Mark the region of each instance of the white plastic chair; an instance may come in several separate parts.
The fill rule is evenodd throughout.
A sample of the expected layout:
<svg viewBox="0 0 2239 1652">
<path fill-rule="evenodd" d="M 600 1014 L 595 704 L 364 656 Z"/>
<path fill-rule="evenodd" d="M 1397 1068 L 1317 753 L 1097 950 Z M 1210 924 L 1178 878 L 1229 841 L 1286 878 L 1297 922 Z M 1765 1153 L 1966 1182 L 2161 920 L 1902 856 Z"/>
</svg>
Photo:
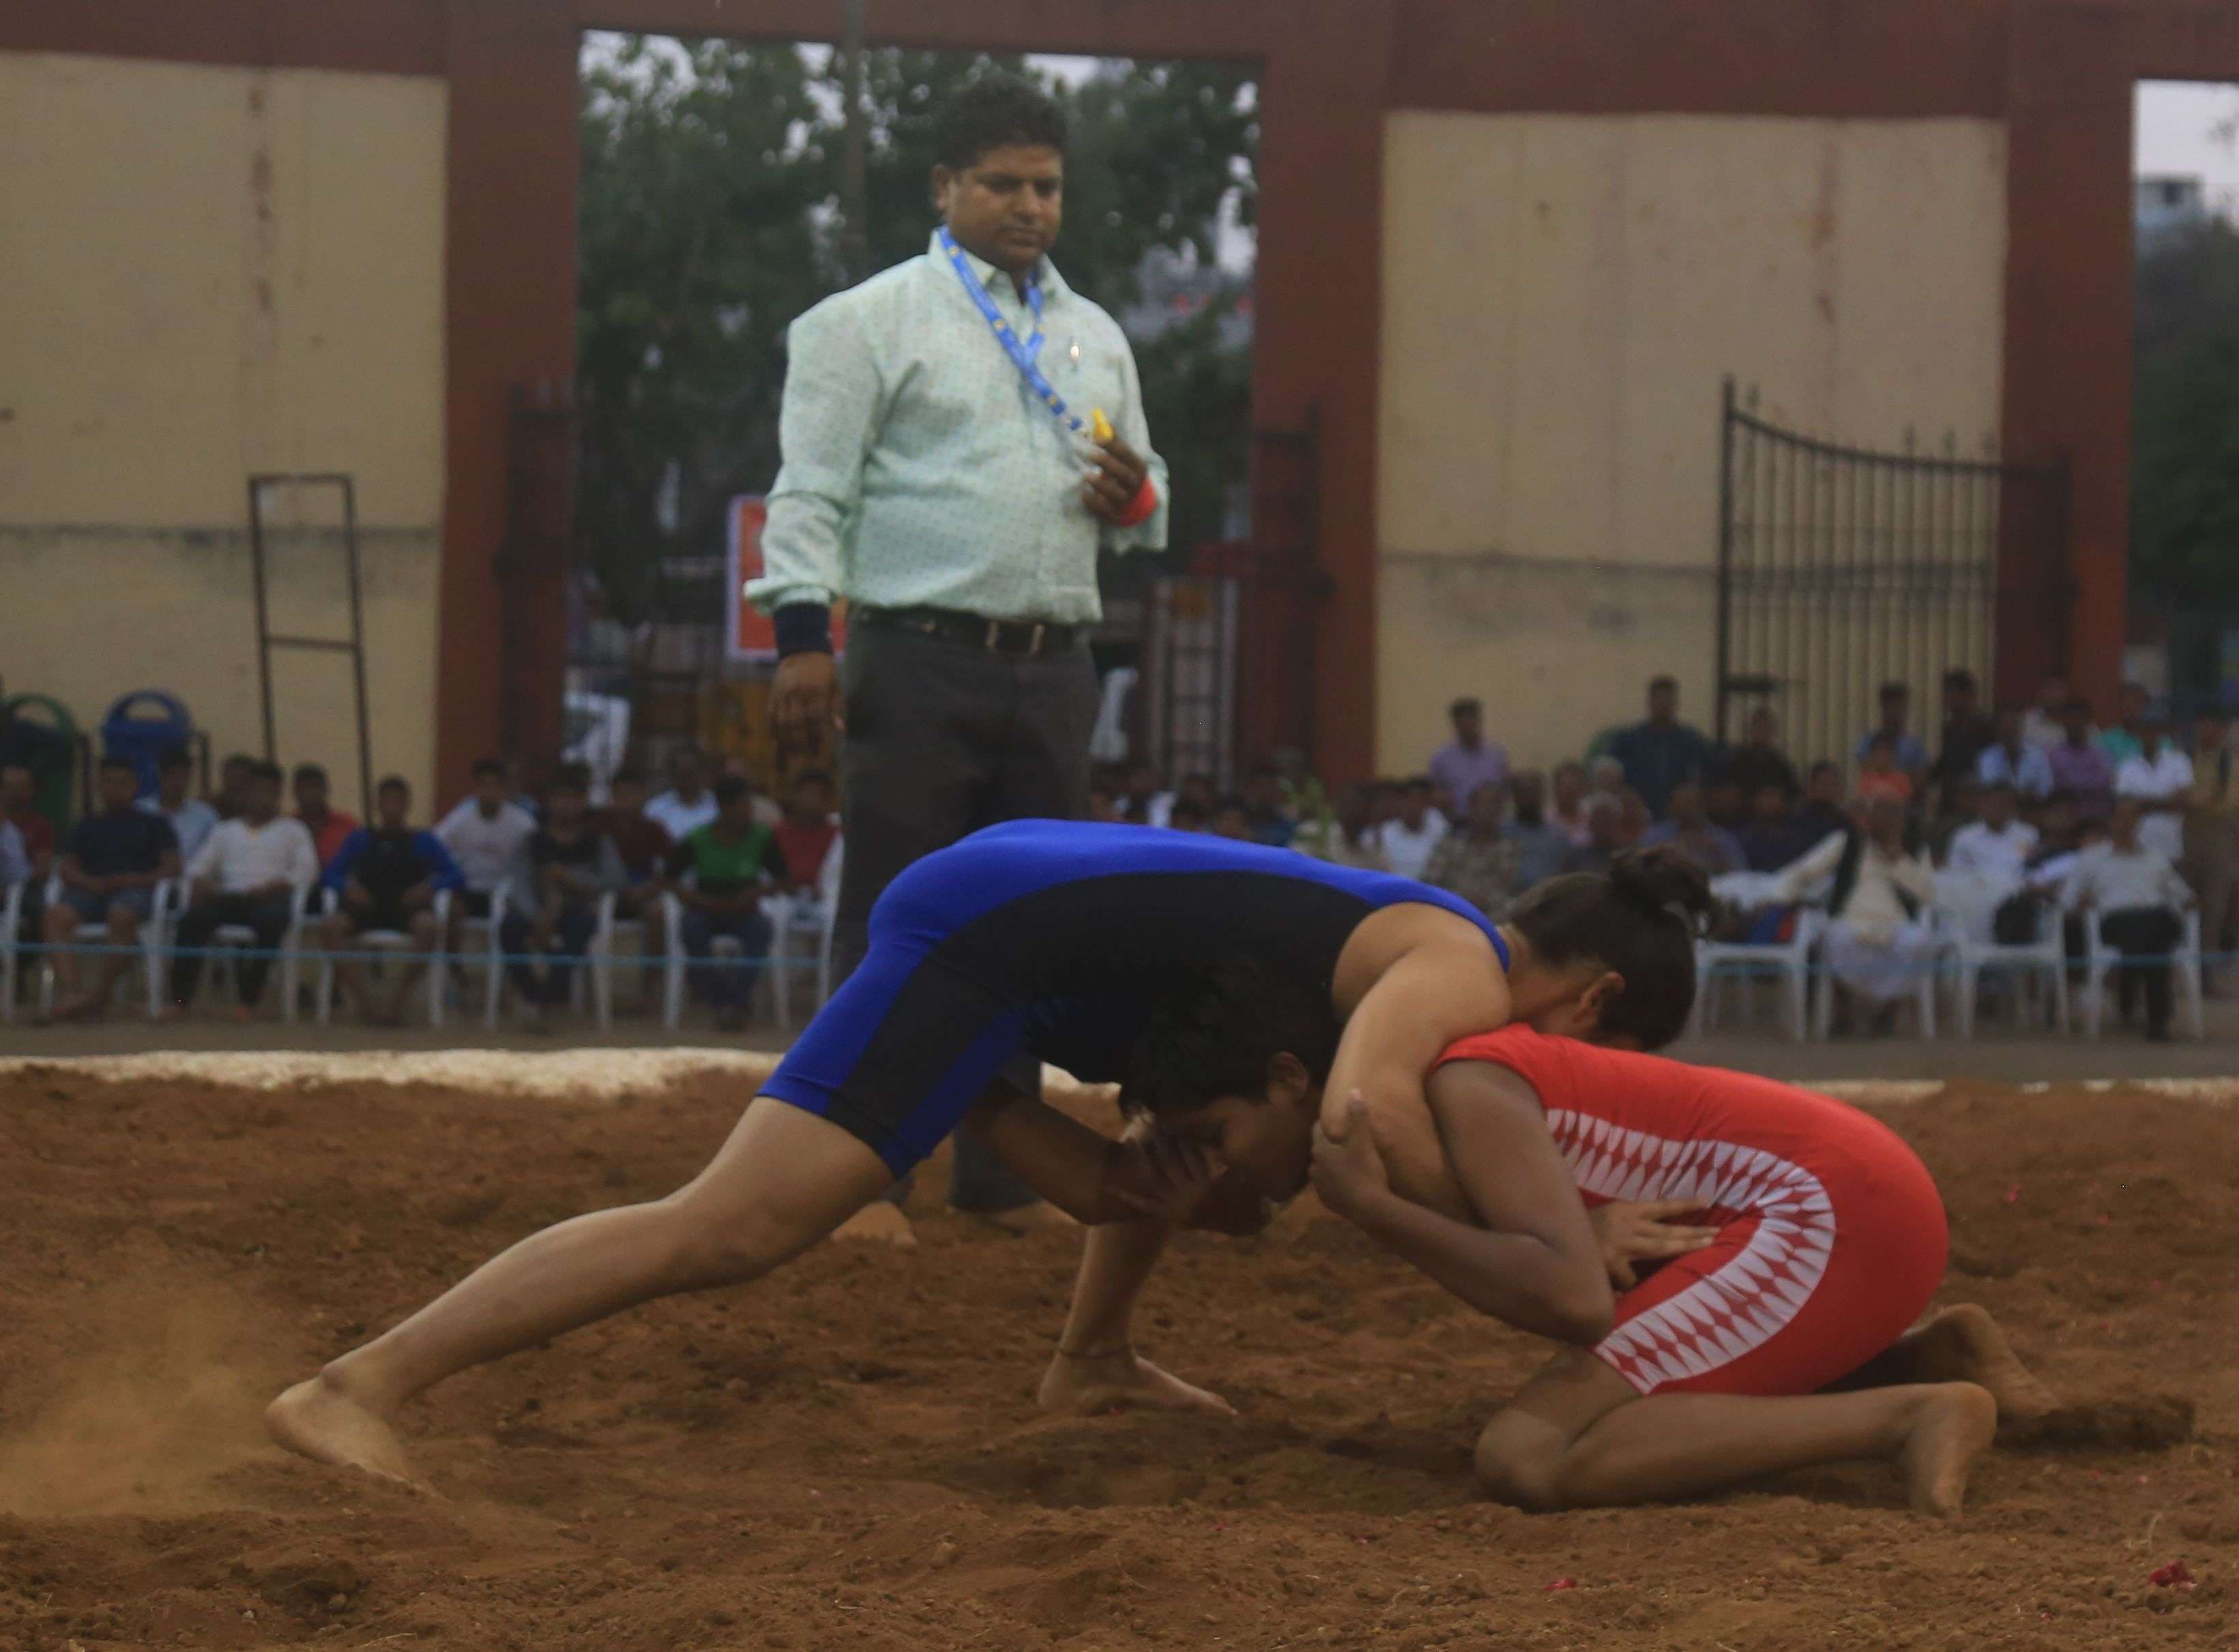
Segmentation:
<svg viewBox="0 0 2239 1652">
<path fill-rule="evenodd" d="M 155 886 L 151 915 L 141 926 L 139 944 L 143 977 L 147 997 L 146 1012 L 150 1020 L 159 1017 L 163 1003 L 164 927 L 173 892 L 173 880 L 165 879 Z M 51 953 L 43 953 L 38 984 L 38 1010 L 42 1018 L 53 1014 L 58 979 Z M 105 945 L 109 928 L 104 920 L 78 924 L 73 930 L 72 939 L 79 943 Z M 52 910 L 63 899 L 66 886 L 59 874 L 50 877 L 45 893 L 46 910 Z"/>
<path fill-rule="evenodd" d="M 602 1032 L 611 1028 L 613 1018 L 613 976 L 616 937 L 624 922 L 617 917 L 620 895 L 611 889 L 602 894 L 598 904 L 596 926 L 583 957 L 573 974 L 571 990 L 579 1006 L 588 985 L 596 1026 Z M 641 920 L 627 920 L 641 938 L 645 929 Z"/>
<path fill-rule="evenodd" d="M 683 905 L 673 892 L 663 892 L 662 900 L 667 935 L 667 959 L 664 970 L 662 1019 L 665 1028 L 673 1031 L 680 1027 L 686 998 L 688 965 L 683 939 Z M 743 958 L 744 945 L 736 936 L 719 935 L 711 939 L 710 958 Z M 762 903 L 767 914 L 768 902 Z"/>
<path fill-rule="evenodd" d="M 681 1025 L 687 977 L 682 932 L 683 905 L 673 892 L 663 891 L 661 900 L 666 939 L 662 991 L 662 1024 L 667 1030 L 674 1031 Z M 726 950 L 724 939 L 717 939 L 710 950 L 720 954 Z"/>
<path fill-rule="evenodd" d="M 509 880 L 501 883 L 491 894 L 488 915 L 485 919 L 467 920 L 482 924 L 485 930 L 483 1001 L 485 1030 L 496 1027 L 504 985 L 503 948 L 501 932 L 509 903 L 512 885 Z"/>
<path fill-rule="evenodd" d="M 443 1025 L 448 992 L 445 942 L 448 931 L 453 891 L 436 891 L 431 908 L 437 929 L 436 948 L 428 963 L 426 985 L 429 1027 Z M 359 932 L 349 944 L 353 949 L 410 954 L 417 945 L 408 930 L 374 929 Z M 322 952 L 316 995 L 317 1021 L 323 1025 L 330 1020 L 336 965 L 332 952 Z M 332 890 L 327 890 L 320 906 L 322 912 L 330 914 L 338 905 Z"/>
<path fill-rule="evenodd" d="M 2206 1038 L 2202 967 L 2202 926 L 2198 908 L 2189 908 L 2183 913 L 2183 928 L 2179 947 L 2172 963 L 2173 983 L 2181 999 L 2188 1031 L 2196 1040 Z M 2101 1034 L 2108 994 L 2109 977 L 2122 960 L 2121 952 L 2105 944 L 2101 932 L 2101 913 L 2088 911 L 2083 917 L 2087 939 L 2084 1019 L 2087 1035 L 2096 1039 Z"/>
<path fill-rule="evenodd" d="M 0 1024 L 12 1024 L 15 1016 L 18 964 L 22 948 L 20 927 L 23 899 L 27 883 L 17 881 L 0 889 Z"/>
<path fill-rule="evenodd" d="M 1751 976 L 1769 972 L 1777 977 L 1786 1019 L 1792 1038 L 1800 1043 L 1810 1035 L 1810 992 L 1812 956 L 1825 927 L 1824 913 L 1808 906 L 1798 909 L 1792 935 L 1786 942 L 1759 944 L 1698 941 L 1696 947 L 1697 987 L 1691 1032 L 1699 1037 L 1712 1025 L 1721 974 L 1739 972 Z"/>
<path fill-rule="evenodd" d="M 790 1031 L 794 949 L 797 942 L 813 943 L 817 966 L 816 1005 L 820 1009 L 831 995 L 833 946 L 845 839 L 835 838 L 821 869 L 814 893 L 799 892 L 769 898 L 761 904 L 774 929 L 769 968 L 779 1031 Z"/>
<path fill-rule="evenodd" d="M 615 992 L 614 973 L 621 965 L 621 955 L 624 943 L 630 944 L 641 982 L 637 995 L 641 1005 L 644 996 L 643 979 L 651 962 L 647 957 L 654 926 L 642 917 L 625 918 L 619 916 L 621 894 L 612 893 L 604 898 L 600 932 L 594 941 L 594 952 L 588 956 L 596 962 L 597 972 L 592 981 L 598 1024 L 602 1030 L 611 1026 Z"/>
<path fill-rule="evenodd" d="M 598 903 L 596 925 L 582 957 L 576 960 L 570 979 L 570 1010 L 581 1015 L 588 993 L 600 1029 L 610 1028 L 612 1017 L 611 966 L 617 896 L 611 891 L 602 894 Z M 501 929 L 509 904 L 509 886 L 502 886 L 493 896 L 488 926 L 484 1015 L 486 1030 L 497 1027 L 502 994 L 507 985 Z"/>
<path fill-rule="evenodd" d="M 282 938 L 279 972 L 282 1019 L 291 1024 L 297 1019 L 299 989 L 305 933 L 319 888 L 316 883 L 299 887 L 293 900 L 290 924 Z M 207 959 L 202 984 L 207 988 L 215 988 L 222 973 L 234 987 L 237 998 L 239 978 L 236 949 L 251 948 L 259 945 L 256 931 L 246 925 L 222 925 L 212 933 L 209 944 L 216 955 Z"/>
<path fill-rule="evenodd" d="M 1935 914 L 1952 955 L 1955 966 L 1957 1032 L 1964 1038 L 1973 1037 L 1982 975 L 1986 972 L 2009 972 L 2023 988 L 2043 978 L 2051 983 L 2046 1000 L 2052 1030 L 2065 1032 L 2070 1025 L 2068 971 L 2063 946 L 2061 912 L 2056 906 L 2040 907 L 2037 938 L 2024 944 L 2001 943 L 1986 934 L 1980 921 L 1986 898 L 1944 882 L 1949 874 L 1940 872 Z M 1990 899 L 1987 905 L 1993 912 L 1997 901 Z"/>
<path fill-rule="evenodd" d="M 1950 945 L 1949 936 L 1935 925 L 1933 907 L 1927 913 L 1937 945 L 1920 959 L 1912 996 L 1917 1017 L 1917 1036 L 1924 1039 L 1936 1038 L 1937 1019 L 1937 995 L 1943 957 Z M 1823 982 L 1815 1008 L 1813 1037 L 1822 1040 L 1830 1038 L 1837 985 L 1831 976 Z"/>
</svg>

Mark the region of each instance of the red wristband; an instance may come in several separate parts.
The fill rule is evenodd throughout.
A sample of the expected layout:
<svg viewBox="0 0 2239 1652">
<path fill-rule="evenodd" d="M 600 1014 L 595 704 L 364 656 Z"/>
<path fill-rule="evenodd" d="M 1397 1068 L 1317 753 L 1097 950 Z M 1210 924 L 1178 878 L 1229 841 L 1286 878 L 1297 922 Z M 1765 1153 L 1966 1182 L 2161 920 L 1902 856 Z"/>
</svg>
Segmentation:
<svg viewBox="0 0 2239 1652">
<path fill-rule="evenodd" d="M 1116 525 L 1122 527 L 1131 527 L 1140 524 L 1154 514 L 1159 503 L 1159 496 L 1151 478 L 1146 474 L 1136 493 L 1117 519 Z"/>
</svg>

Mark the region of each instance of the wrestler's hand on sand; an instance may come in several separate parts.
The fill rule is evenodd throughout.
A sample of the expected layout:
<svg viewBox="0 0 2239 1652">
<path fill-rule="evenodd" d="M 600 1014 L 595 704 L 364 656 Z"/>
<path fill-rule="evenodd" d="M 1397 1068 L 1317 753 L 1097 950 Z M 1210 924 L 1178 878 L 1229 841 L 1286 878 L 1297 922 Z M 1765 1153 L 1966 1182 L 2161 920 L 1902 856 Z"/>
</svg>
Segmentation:
<svg viewBox="0 0 2239 1652">
<path fill-rule="evenodd" d="M 1674 1218 L 1701 1209 L 1700 1204 L 1679 1198 L 1641 1203 L 1611 1203 L 1591 1210 L 1588 1214 L 1598 1239 L 1611 1282 L 1618 1290 L 1630 1289 L 1638 1282 L 1635 1263 L 1665 1260 L 1703 1249 L 1717 1238 L 1718 1228 L 1678 1224 Z"/>
<path fill-rule="evenodd" d="M 1040 1384 L 1036 1400 L 1043 1410 L 1068 1415 L 1097 1415 L 1117 1410 L 1158 1410 L 1206 1412 L 1222 1416 L 1235 1416 L 1235 1408 L 1219 1394 L 1182 1381 L 1127 1346 L 1085 1355 L 1057 1354 Z"/>
<path fill-rule="evenodd" d="M 1326 1122 L 1317 1122 L 1312 1134 L 1312 1183 L 1325 1204 L 1338 1213 L 1349 1216 L 1365 1201 L 1389 1190 L 1388 1176 L 1370 1125 L 1367 1103 L 1357 1093 L 1350 1098 L 1342 1115 L 1342 1133 L 1332 1134 Z"/>
<path fill-rule="evenodd" d="M 1147 1134 L 1116 1144 L 1119 1150 L 1106 1175 L 1106 1193 L 1112 1201 L 1136 1216 L 1178 1224 L 1186 1220 L 1226 1168 L 1217 1154 L 1194 1143 L 1154 1129 Z"/>
</svg>

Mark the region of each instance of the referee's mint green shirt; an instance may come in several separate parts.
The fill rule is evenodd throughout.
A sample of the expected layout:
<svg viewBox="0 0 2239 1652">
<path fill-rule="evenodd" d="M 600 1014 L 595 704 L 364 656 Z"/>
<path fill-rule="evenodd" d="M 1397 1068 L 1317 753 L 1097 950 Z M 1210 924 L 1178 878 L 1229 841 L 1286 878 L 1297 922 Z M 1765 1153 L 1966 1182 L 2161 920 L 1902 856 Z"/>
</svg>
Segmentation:
<svg viewBox="0 0 2239 1652">
<path fill-rule="evenodd" d="M 1080 497 L 1090 445 L 1034 397 L 934 238 L 927 251 L 820 303 L 792 323 L 781 421 L 781 469 L 769 496 L 762 542 L 765 574 L 747 586 L 747 598 L 765 608 L 842 599 L 873 607 L 939 606 L 995 619 L 1085 624 L 1101 617 L 1095 574 L 1098 548 L 1162 548 L 1167 530 L 1167 468 L 1152 448 L 1136 368 L 1126 335 L 1105 309 L 1071 290 L 1046 258 L 1040 266 L 1044 340 L 1037 361 L 1060 395 L 1082 420 L 1100 407 L 1124 441 L 1146 457 L 1161 501 L 1154 515 L 1132 528 L 1113 528 L 1089 514 Z M 965 258 L 1022 339 L 1032 334 L 1034 318 L 1010 276 L 967 253 Z"/>
</svg>

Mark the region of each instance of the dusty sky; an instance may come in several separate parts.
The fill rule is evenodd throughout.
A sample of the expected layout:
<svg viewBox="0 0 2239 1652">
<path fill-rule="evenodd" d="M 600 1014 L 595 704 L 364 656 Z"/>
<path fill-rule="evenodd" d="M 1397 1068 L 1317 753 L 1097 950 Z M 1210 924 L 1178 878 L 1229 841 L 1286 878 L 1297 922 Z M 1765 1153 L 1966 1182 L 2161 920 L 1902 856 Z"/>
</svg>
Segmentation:
<svg viewBox="0 0 2239 1652">
<path fill-rule="evenodd" d="M 2134 169 L 2138 174 L 2197 175 L 2205 179 L 2209 203 L 2227 215 L 2239 216 L 2239 85 L 2186 82 L 2146 82 L 2138 86 Z"/>
</svg>

